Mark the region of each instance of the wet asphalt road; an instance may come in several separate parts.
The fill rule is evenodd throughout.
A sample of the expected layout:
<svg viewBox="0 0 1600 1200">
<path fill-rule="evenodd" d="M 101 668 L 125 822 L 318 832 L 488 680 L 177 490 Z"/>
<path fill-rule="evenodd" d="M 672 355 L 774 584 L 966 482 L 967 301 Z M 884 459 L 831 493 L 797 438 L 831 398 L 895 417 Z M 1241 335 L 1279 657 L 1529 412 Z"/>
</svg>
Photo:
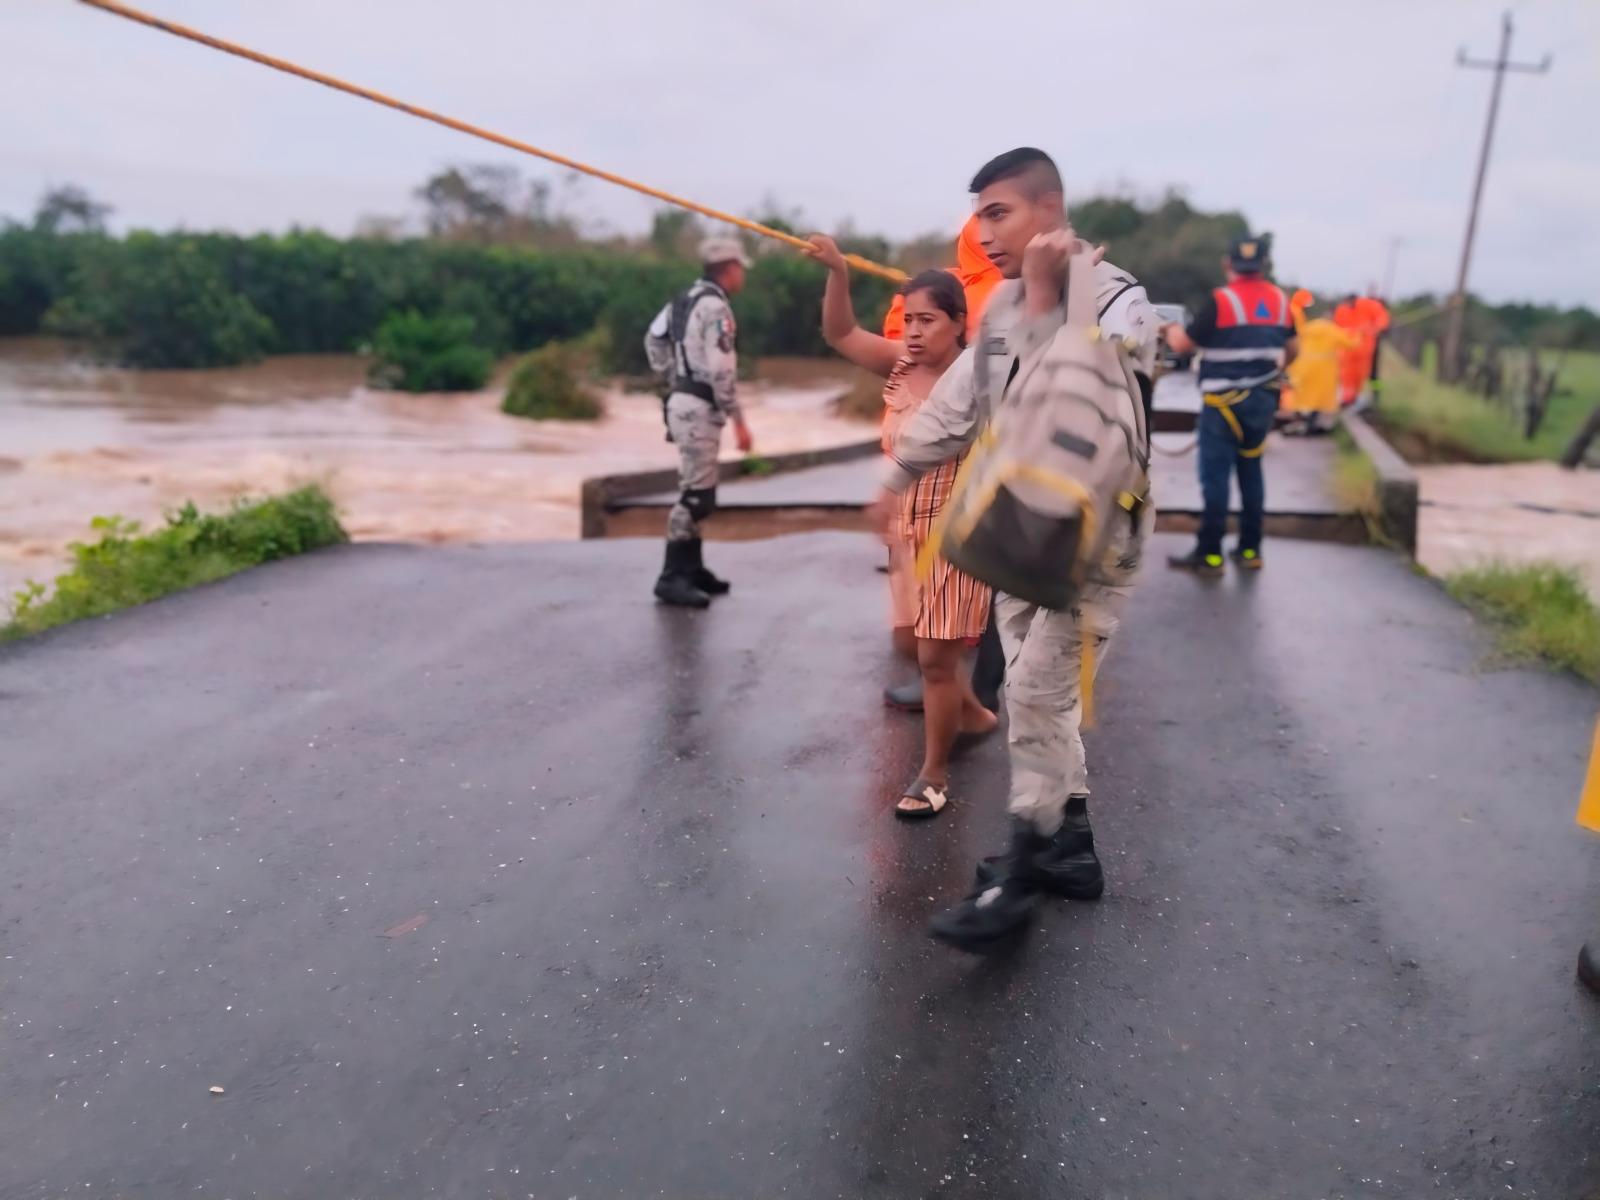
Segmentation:
<svg viewBox="0 0 1600 1200">
<path fill-rule="evenodd" d="M 1381 551 L 1276 542 L 1263 577 L 1210 585 L 1149 569 L 1103 678 L 1092 806 L 1110 883 L 1099 905 L 1051 905 L 1016 954 L 971 960 L 927 941 L 924 922 L 1003 832 L 1004 752 L 990 744 L 958 767 L 959 808 L 924 826 L 894 823 L 887 808 L 917 758 L 917 723 L 879 707 L 878 688 L 892 677 L 875 556 L 861 536 L 821 534 L 709 548 L 737 590 L 707 615 L 656 610 L 645 598 L 659 547 L 643 542 L 442 549 L 355 547 L 281 564 L 0 653 L 0 1197 L 1199 1197 L 1600 1196 L 1600 1005 L 1571 982 L 1576 945 L 1600 917 L 1592 870 L 1600 847 L 1571 823 L 1598 697 L 1576 682 L 1525 671 L 1482 673 L 1483 638 L 1434 585 Z"/>
</svg>

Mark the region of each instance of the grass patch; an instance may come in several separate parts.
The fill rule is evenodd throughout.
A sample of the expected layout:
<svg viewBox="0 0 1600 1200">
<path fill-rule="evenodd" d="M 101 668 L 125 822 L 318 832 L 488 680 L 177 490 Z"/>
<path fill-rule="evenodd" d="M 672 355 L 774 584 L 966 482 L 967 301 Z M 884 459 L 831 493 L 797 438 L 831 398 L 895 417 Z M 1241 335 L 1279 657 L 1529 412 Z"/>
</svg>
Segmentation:
<svg viewBox="0 0 1600 1200">
<path fill-rule="evenodd" d="M 95 518 L 91 526 L 100 533 L 99 541 L 72 545 L 73 568 L 56 579 L 53 591 L 33 582 L 15 594 L 9 622 L 0 627 L 0 640 L 11 640 L 81 619 L 102 615 L 226 576 L 255 565 L 348 540 L 331 501 L 319 487 L 311 486 L 258 502 L 240 501 L 224 514 L 201 514 L 191 503 L 167 516 L 165 527 L 144 534 L 137 523 L 113 516 Z"/>
<path fill-rule="evenodd" d="M 1378 478 L 1376 468 L 1342 425 L 1334 429 L 1336 453 L 1331 484 L 1335 497 L 1344 510 L 1375 518 L 1379 515 Z"/>
<path fill-rule="evenodd" d="M 1329 486 L 1341 509 L 1360 516 L 1365 526 L 1369 543 L 1381 546 L 1392 546 L 1393 542 L 1384 528 L 1378 487 L 1379 481 L 1376 467 L 1358 445 L 1343 424 L 1334 428 L 1333 434 L 1336 450 Z"/>
<path fill-rule="evenodd" d="M 603 402 L 588 381 L 589 355 L 581 348 L 558 342 L 551 342 L 525 356 L 512 372 L 501 407 L 504 413 L 531 419 L 575 420 L 598 420 L 605 414 Z"/>
<path fill-rule="evenodd" d="M 1585 417 L 1600 397 L 1600 352 L 1569 352 L 1562 367 L 1558 387 L 1537 436 L 1530 441 L 1522 437 L 1521 416 L 1462 389 L 1436 382 L 1428 369 L 1413 368 L 1396 354 L 1384 355 L 1382 400 L 1372 415 L 1412 461 L 1508 462 L 1558 459 Z M 1555 355 L 1547 351 L 1541 358 L 1547 366 L 1555 361 Z"/>
<path fill-rule="evenodd" d="M 1569 671 L 1600 685 L 1600 614 L 1575 570 L 1553 563 L 1518 565 L 1491 563 L 1450 574 L 1445 583 L 1450 595 L 1489 620 L 1496 628 L 1499 649 L 1509 660 L 1538 661 Z"/>
</svg>

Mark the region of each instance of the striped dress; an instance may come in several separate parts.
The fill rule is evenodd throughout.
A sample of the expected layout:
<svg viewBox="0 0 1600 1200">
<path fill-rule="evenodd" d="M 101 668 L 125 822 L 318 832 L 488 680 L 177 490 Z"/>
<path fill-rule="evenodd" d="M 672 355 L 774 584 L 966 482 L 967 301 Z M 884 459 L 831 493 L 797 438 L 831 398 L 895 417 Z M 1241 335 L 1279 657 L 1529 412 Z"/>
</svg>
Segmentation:
<svg viewBox="0 0 1600 1200">
<path fill-rule="evenodd" d="M 895 626 L 911 626 L 917 638 L 976 642 L 985 630 L 990 612 L 991 588 L 957 569 L 940 557 L 934 557 L 927 579 L 917 577 L 915 562 L 950 494 L 961 459 L 949 460 L 920 478 L 903 496 L 901 508 L 890 541 L 890 575 L 892 622 Z M 913 363 L 903 358 L 894 368 L 884 390 L 883 445 L 887 453 L 904 422 L 917 410 L 924 398 L 913 393 L 906 382 Z"/>
</svg>

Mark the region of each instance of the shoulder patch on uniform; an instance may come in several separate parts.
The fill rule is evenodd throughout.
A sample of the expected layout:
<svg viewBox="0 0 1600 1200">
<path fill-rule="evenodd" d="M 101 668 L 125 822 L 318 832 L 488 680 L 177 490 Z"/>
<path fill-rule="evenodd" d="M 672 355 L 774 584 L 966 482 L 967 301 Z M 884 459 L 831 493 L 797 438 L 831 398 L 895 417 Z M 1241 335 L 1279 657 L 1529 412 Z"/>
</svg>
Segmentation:
<svg viewBox="0 0 1600 1200">
<path fill-rule="evenodd" d="M 731 315 L 724 315 L 718 319 L 717 332 L 718 347 L 723 353 L 733 352 L 736 334 L 736 328 Z"/>
</svg>

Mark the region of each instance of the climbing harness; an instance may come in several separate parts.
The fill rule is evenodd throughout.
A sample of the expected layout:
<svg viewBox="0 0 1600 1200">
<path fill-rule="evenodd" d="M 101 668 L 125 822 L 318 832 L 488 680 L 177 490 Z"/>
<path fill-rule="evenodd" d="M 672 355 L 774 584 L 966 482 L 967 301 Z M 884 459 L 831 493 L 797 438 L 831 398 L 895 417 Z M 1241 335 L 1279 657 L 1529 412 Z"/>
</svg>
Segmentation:
<svg viewBox="0 0 1600 1200">
<path fill-rule="evenodd" d="M 1242 388 L 1218 393 L 1208 393 L 1204 395 L 1204 401 L 1207 407 L 1216 409 L 1228 425 L 1239 445 L 1238 453 L 1243 457 L 1252 458 L 1260 457 L 1264 453 L 1266 446 L 1265 439 L 1255 447 L 1246 448 L 1243 430 L 1236 415 L 1232 411 L 1233 407 L 1247 398 L 1251 389 Z"/>
<path fill-rule="evenodd" d="M 411 104 L 346 81 L 152 15 L 110 0 L 79 0 L 86 5 L 208 47 L 346 93 L 608 182 L 807 252 L 811 243 L 784 231 L 716 209 L 470 123 Z M 845 258 L 855 269 L 899 283 L 907 281 L 906 273 L 854 254 L 846 254 Z"/>
</svg>

